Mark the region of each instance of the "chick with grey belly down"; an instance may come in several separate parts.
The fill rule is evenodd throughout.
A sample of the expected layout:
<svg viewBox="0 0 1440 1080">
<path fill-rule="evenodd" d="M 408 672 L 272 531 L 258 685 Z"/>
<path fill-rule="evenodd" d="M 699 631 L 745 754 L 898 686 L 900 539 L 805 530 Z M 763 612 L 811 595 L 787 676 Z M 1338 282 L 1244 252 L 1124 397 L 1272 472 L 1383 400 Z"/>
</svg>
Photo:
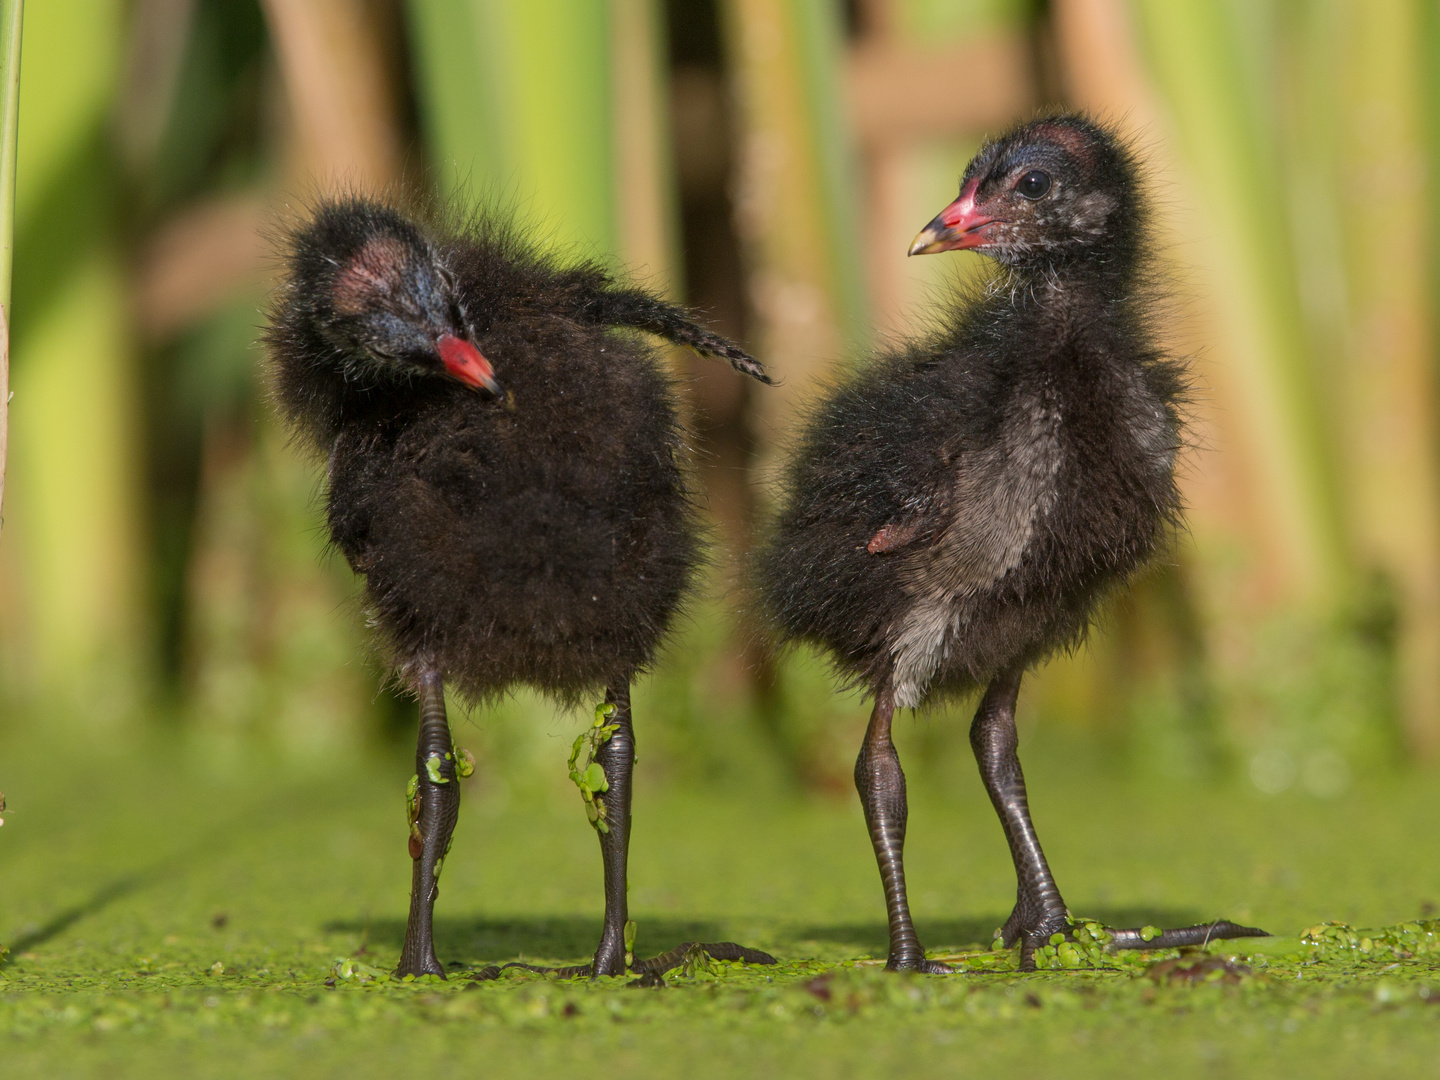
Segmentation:
<svg viewBox="0 0 1440 1080">
<path fill-rule="evenodd" d="M 959 196 L 915 238 L 910 255 L 974 249 L 1000 264 L 985 289 L 936 314 L 940 329 L 875 357 L 813 407 L 786 469 L 779 509 L 753 565 L 758 604 L 778 642 L 812 642 L 827 651 L 843 676 L 869 690 L 875 705 L 854 773 L 885 892 L 889 921 L 888 969 L 945 972 L 949 966 L 926 958 L 909 912 L 902 861 L 908 811 L 904 775 L 890 733 L 894 710 L 979 690 L 983 694 L 969 734 L 982 778 L 1004 829 L 1017 873 L 1017 901 L 1001 932 L 1006 947 L 1021 943 L 1021 969 L 1034 969 L 1036 950 L 1072 925 L 1032 824 L 1017 749 L 1015 706 L 1024 671 L 1082 640 L 1100 602 L 1152 559 L 1181 520 L 1174 465 L 1181 446 L 1186 370 L 1158 346 L 1146 216 L 1138 161 L 1115 133 L 1081 115 L 1055 115 L 1024 124 L 981 148 L 961 179 Z M 1117 947 L 1171 947 L 1265 932 L 1221 921 L 1148 935 L 1137 929 L 1111 929 Z"/>
</svg>

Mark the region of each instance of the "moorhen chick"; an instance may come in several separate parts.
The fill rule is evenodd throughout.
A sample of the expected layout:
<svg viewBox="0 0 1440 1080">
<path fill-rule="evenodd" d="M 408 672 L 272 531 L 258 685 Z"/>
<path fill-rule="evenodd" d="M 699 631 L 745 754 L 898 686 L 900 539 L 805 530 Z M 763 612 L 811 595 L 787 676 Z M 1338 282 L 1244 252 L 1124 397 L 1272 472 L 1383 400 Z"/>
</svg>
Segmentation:
<svg viewBox="0 0 1440 1080">
<path fill-rule="evenodd" d="M 1021 966 L 1033 969 L 1035 949 L 1071 926 L 1029 816 L 1013 715 L 1025 669 L 1081 641 L 1099 601 L 1142 567 L 1172 531 L 1182 515 L 1175 475 L 1186 374 L 1180 361 L 1163 353 L 1152 327 L 1155 311 L 1148 270 L 1147 223 L 1136 159 L 1112 132 L 1078 115 L 1058 115 L 1028 123 L 985 145 L 963 173 L 958 197 L 917 236 L 909 254 L 977 249 L 1001 264 L 998 276 L 937 319 L 938 330 L 874 359 L 816 406 L 788 467 L 780 512 L 755 561 L 759 598 L 781 640 L 814 642 L 828 650 L 840 671 L 872 693 L 875 706 L 854 772 L 889 907 L 889 969 L 949 970 L 925 958 L 907 907 L 902 856 L 907 817 L 905 778 L 890 734 L 894 709 L 984 688 L 970 737 L 985 785 L 1004 828 L 1018 877 L 1017 904 L 1001 930 L 1006 947 L 1022 942 Z M 1147 943 L 1138 930 L 1113 930 L 1118 946 L 1161 947 L 1264 932 L 1221 922 L 1172 930 Z"/>
<path fill-rule="evenodd" d="M 267 329 L 276 405 L 292 427 L 326 458 L 329 536 L 363 580 L 369 617 L 395 678 L 419 698 L 420 724 L 411 805 L 412 896 L 398 975 L 444 974 L 433 947 L 432 916 L 440 872 L 458 814 L 459 783 L 468 765 L 453 745 L 443 699 L 447 683 L 472 703 L 494 699 L 519 683 L 539 688 L 565 705 L 604 690 L 591 741 L 594 762 L 571 765 L 601 839 L 606 899 L 603 935 L 588 972 L 616 976 L 626 969 L 626 882 L 634 744 L 629 687 L 653 658 L 696 569 L 701 545 L 682 467 L 683 445 L 675 391 L 656 351 L 627 329 L 651 333 L 731 363 L 737 370 L 768 383 L 763 367 L 734 345 L 696 325 L 686 312 L 641 289 L 624 286 L 591 262 L 566 265 L 536 251 L 505 221 L 483 214 L 458 227 L 420 226 L 377 201 L 326 201 L 283 238 L 284 273 Z M 767 955 L 722 942 L 705 948 L 718 957 L 773 963 Z M 674 957 L 635 966 L 651 977 Z"/>
</svg>

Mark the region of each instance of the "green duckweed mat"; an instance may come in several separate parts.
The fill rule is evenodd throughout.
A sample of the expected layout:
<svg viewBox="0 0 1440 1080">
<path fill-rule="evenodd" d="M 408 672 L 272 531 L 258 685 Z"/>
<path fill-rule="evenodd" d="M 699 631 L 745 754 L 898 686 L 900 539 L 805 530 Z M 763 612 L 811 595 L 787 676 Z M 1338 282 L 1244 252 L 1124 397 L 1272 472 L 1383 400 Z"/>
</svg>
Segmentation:
<svg viewBox="0 0 1440 1080">
<path fill-rule="evenodd" d="M 1072 910 L 1113 925 L 1175 925 L 1222 917 L 1271 929 L 1277 938 L 1214 944 L 1203 951 L 1108 954 L 1093 941 L 1049 951 L 1051 969 L 1023 975 L 989 944 L 1014 895 L 1001 833 L 973 771 L 929 772 L 913 780 L 908 863 L 912 903 L 925 945 L 966 969 L 956 976 L 891 976 L 878 969 L 886 934 L 878 881 L 855 798 L 806 797 L 713 785 L 696 789 L 639 775 L 630 898 L 642 956 L 691 940 L 731 939 L 775 953 L 776 968 L 693 962 L 649 990 L 624 979 L 562 982 L 513 970 L 497 981 L 473 982 L 465 973 L 495 961 L 578 962 L 594 947 L 602 901 L 597 844 L 563 766 L 568 739 L 557 736 L 555 780 L 512 786 L 481 769 L 469 786 L 437 909 L 437 948 L 452 977 L 399 983 L 385 975 L 398 956 L 407 904 L 405 752 L 284 765 L 194 739 L 123 751 L 0 740 L 0 786 L 8 797 L 0 854 L 0 1077 L 133 1076 L 240 1077 L 537 1076 L 1438 1077 L 1440 1062 L 1440 780 L 1418 772 L 1367 783 L 1332 799 L 1261 795 L 1238 781 L 1213 785 L 1142 782 L 1044 744 L 1025 749 L 1036 822 Z"/>
</svg>

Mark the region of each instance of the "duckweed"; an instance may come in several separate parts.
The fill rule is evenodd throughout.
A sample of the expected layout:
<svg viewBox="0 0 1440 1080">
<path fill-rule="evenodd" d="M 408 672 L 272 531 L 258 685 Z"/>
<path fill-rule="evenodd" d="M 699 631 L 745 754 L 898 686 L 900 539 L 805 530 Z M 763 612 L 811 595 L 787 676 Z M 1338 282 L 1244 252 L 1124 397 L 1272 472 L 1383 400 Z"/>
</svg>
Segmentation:
<svg viewBox="0 0 1440 1080">
<path fill-rule="evenodd" d="M 1440 1053 L 1440 917 L 1440 860 L 1417 858 L 1415 841 L 1440 817 L 1440 788 L 1424 775 L 1401 779 L 1345 804 L 1257 799 L 1225 789 L 1066 785 L 1069 763 L 1034 763 L 1037 821 L 1077 917 L 1037 952 L 1037 972 L 1018 972 L 1019 951 L 989 937 L 1015 899 L 1006 852 L 982 790 L 957 802 L 952 788 L 913 783 L 910 878 L 919 933 L 955 975 L 897 975 L 883 971 L 885 921 L 868 845 L 851 803 L 670 787 L 639 773 L 627 951 L 644 958 L 684 941 L 735 939 L 778 955 L 774 968 L 717 961 L 695 948 L 656 987 L 632 978 L 560 980 L 515 968 L 484 982 L 466 976 L 493 962 L 575 963 L 592 951 L 601 911 L 595 842 L 552 791 L 503 803 L 488 780 L 467 800 L 437 913 L 437 947 L 449 977 L 394 978 L 410 886 L 404 827 L 385 807 L 407 774 L 364 759 L 318 786 L 312 773 L 260 762 L 176 780 L 165 754 L 196 754 L 192 747 L 110 757 L 81 791 L 47 786 L 43 751 L 0 747 L 0 779 L 27 812 L 7 823 L 0 853 L 0 1065 L 6 1080 L 53 1076 L 386 1077 L 449 1068 L 501 1077 L 618 1071 L 628 1077 L 959 1075 L 1102 1077 L 1432 1076 Z M 1106 925 L 1176 926 L 1222 915 L 1268 927 L 1277 937 L 1210 942 L 1204 949 L 1111 951 Z M 1134 850 L 1119 853 L 1094 843 L 1143 801 L 1147 812 Z M 573 766 L 603 738 L 604 718 L 585 732 Z"/>
</svg>

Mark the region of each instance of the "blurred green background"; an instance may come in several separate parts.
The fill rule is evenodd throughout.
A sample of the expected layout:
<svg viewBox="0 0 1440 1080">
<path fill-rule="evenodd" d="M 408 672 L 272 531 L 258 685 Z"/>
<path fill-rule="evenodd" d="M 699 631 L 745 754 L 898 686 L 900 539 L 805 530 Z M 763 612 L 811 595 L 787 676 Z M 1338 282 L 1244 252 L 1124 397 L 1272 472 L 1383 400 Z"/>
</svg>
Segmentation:
<svg viewBox="0 0 1440 1080">
<path fill-rule="evenodd" d="M 848 796 L 865 704 L 832 691 L 822 662 L 806 654 L 768 659 L 737 610 L 739 566 L 791 417 L 826 371 L 915 326 L 955 280 L 985 271 L 975 256 L 906 260 L 907 241 L 947 201 L 978 140 L 1045 106 L 1085 107 L 1125 128 L 1148 160 L 1160 242 L 1173 286 L 1172 348 L 1192 357 L 1198 386 L 1184 479 L 1191 529 L 1106 619 L 1085 650 L 1030 679 L 1022 700 L 1024 730 L 1062 733 L 1117 768 L 1336 799 L 1361 779 L 1440 761 L 1440 486 L 1436 410 L 1440 11 L 1419 0 L 525 0 L 43 0 L 26 10 L 16 220 L 10 463 L 0 547 L 0 724 L 14 738 L 190 732 L 287 756 L 407 753 L 413 706 L 392 696 L 367 658 L 355 580 L 323 547 L 316 467 L 292 449 L 268 410 L 256 338 L 275 261 L 264 233 L 321 191 L 382 190 L 406 205 L 456 197 L 511 205 L 555 248 L 602 257 L 701 310 L 784 379 L 780 390 L 756 392 L 721 367 L 676 354 L 693 414 L 698 481 L 714 526 L 715 568 L 657 671 L 644 685 L 638 716 L 642 775 L 681 782 L 736 779 Z M 481 759 L 481 783 L 562 786 L 572 718 L 524 694 L 458 728 Z M 908 767 L 943 775 L 967 757 L 965 707 L 920 718 Z"/>
</svg>

